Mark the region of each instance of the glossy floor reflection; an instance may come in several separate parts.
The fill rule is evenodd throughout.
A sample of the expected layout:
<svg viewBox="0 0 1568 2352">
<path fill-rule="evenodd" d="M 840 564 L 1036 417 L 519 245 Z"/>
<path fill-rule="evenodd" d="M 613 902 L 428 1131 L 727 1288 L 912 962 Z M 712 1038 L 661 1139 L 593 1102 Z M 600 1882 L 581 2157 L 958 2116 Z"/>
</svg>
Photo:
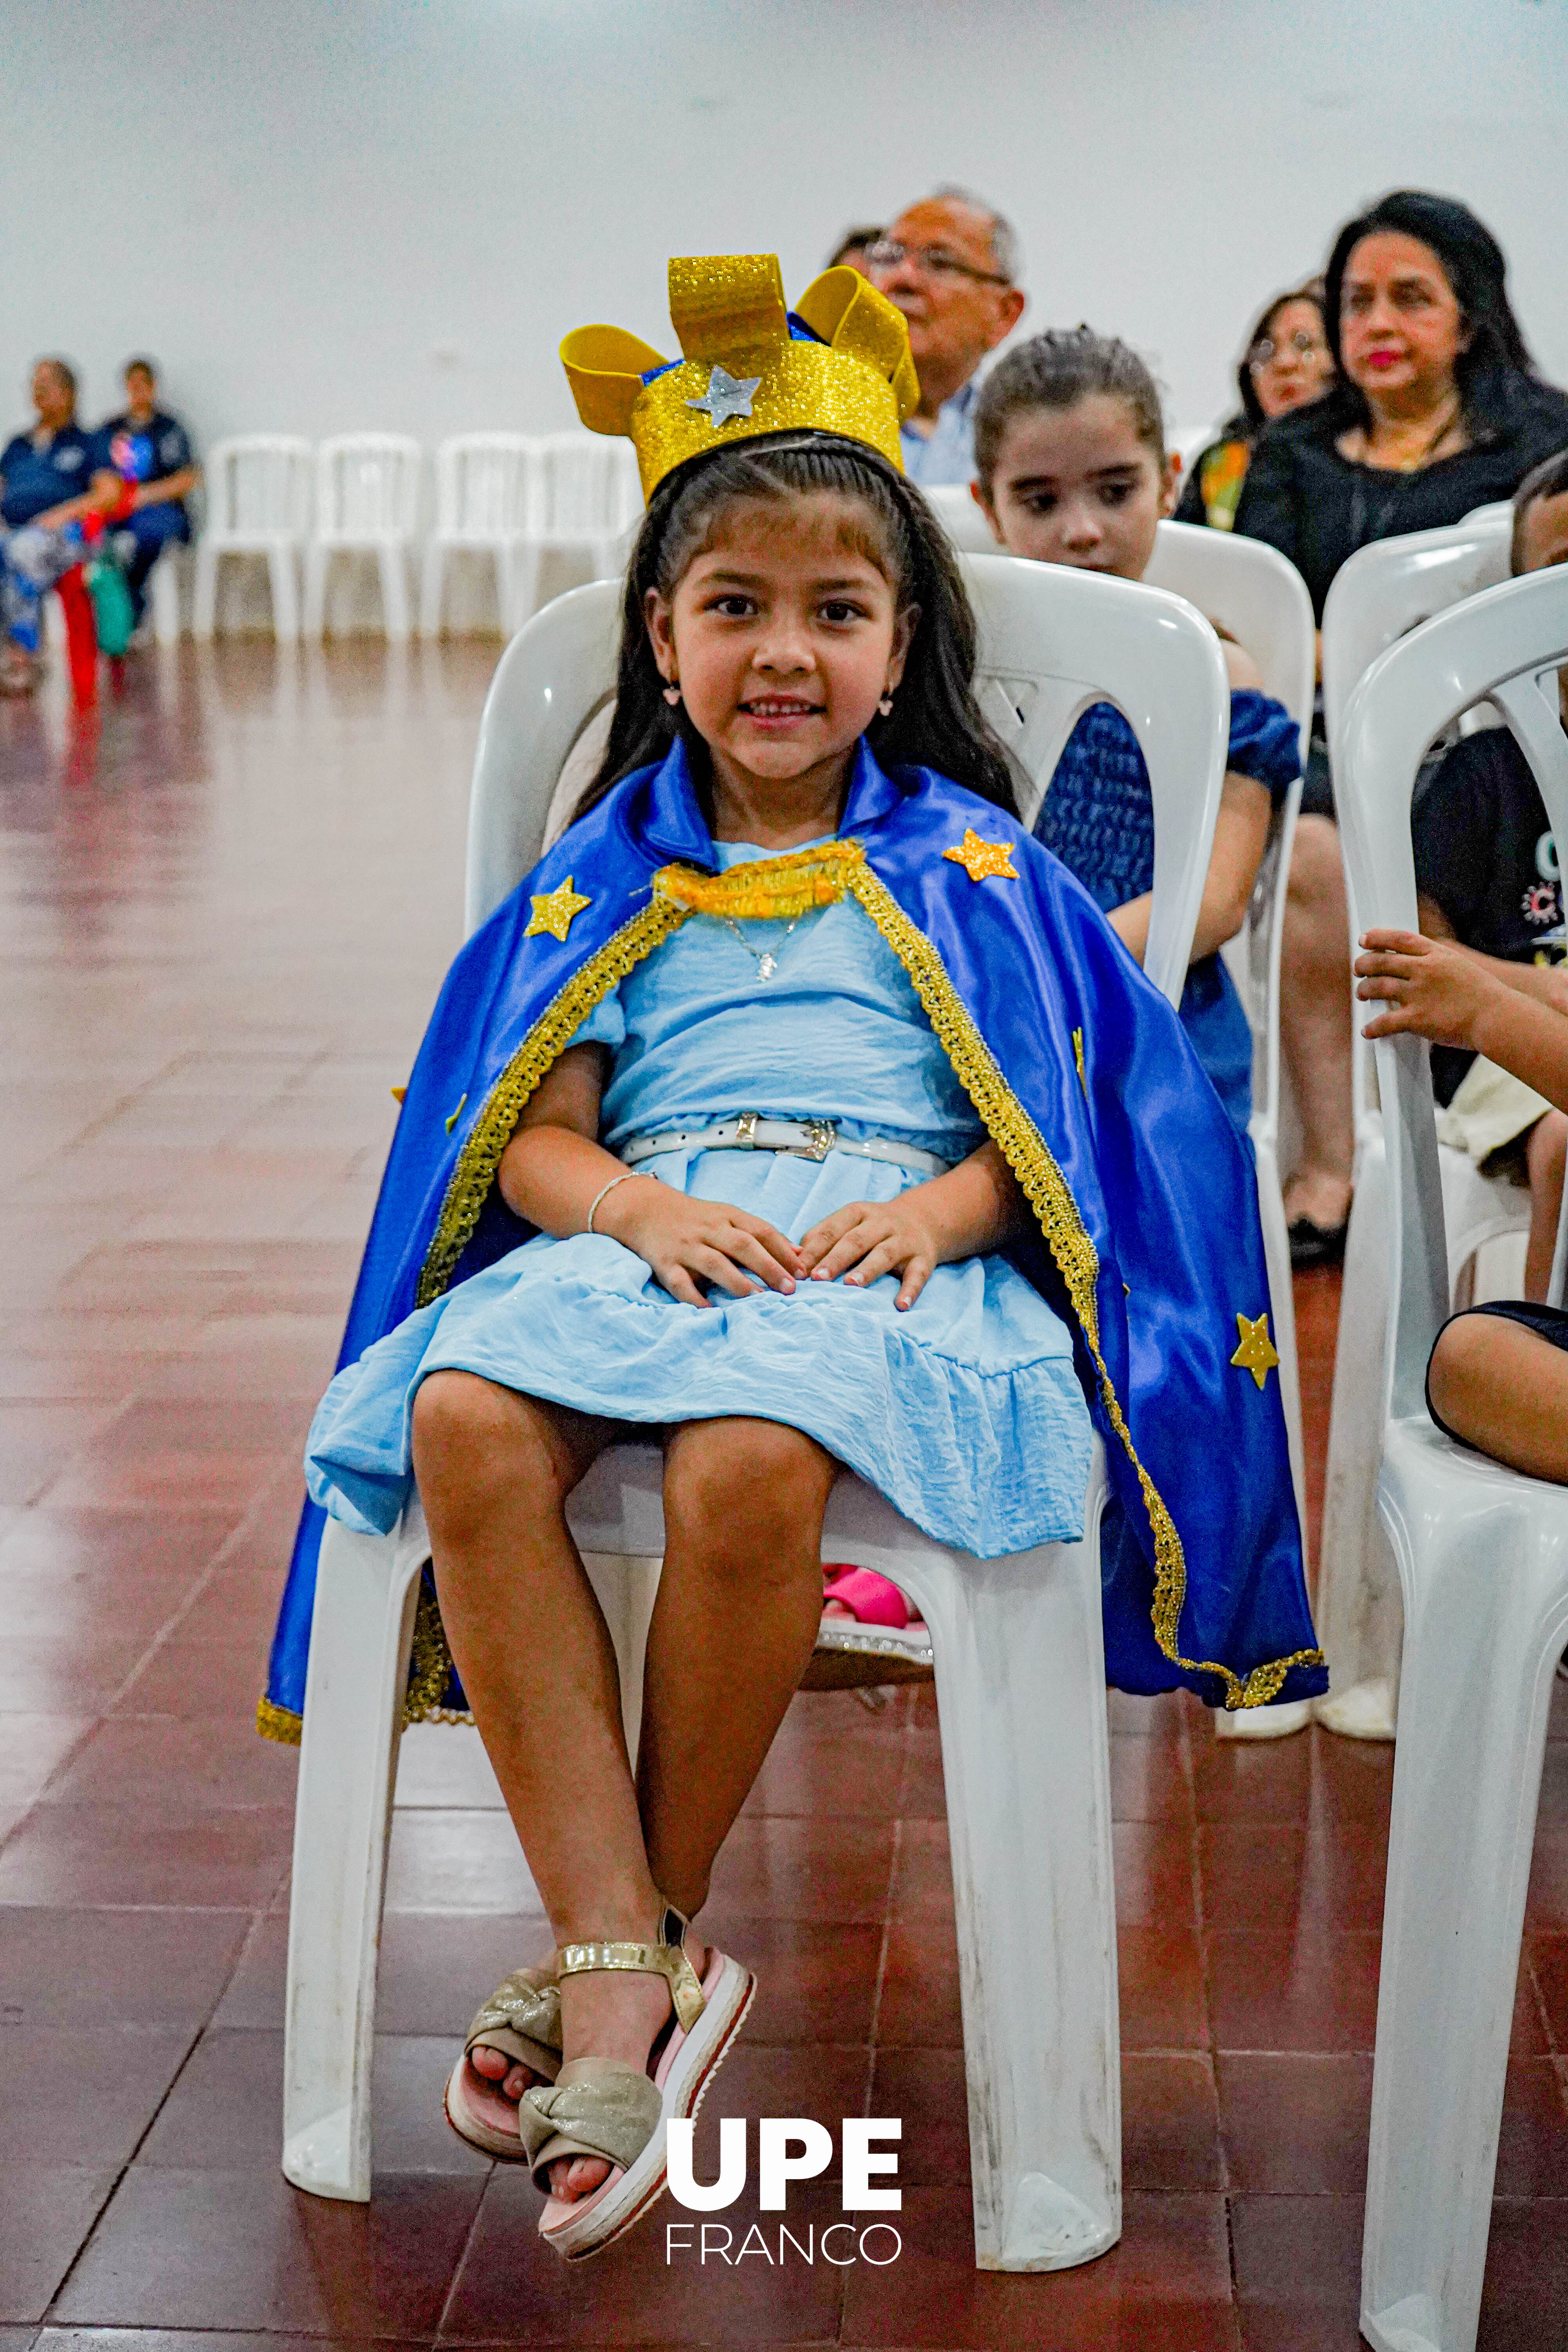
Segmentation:
<svg viewBox="0 0 1568 2352">
<path fill-rule="evenodd" d="M 1391 1752 L 1310 1735 L 1276 1746 L 1217 1746 L 1195 1706 L 1112 1700 L 1128 2199 L 1123 2243 L 1089 2270 L 1047 2279 L 980 2275 L 971 2262 L 963 2080 L 937 1725 L 930 1697 L 799 1699 L 718 1870 L 711 1924 L 757 1967 L 763 1989 L 744 2041 L 703 2111 L 699 2150 L 710 2158 L 722 2114 L 902 2116 L 903 2254 L 889 2266 L 666 2261 L 661 2226 L 571 2273 L 539 2250 L 528 2183 L 471 2157 L 440 2122 L 439 2081 L 475 2002 L 540 1935 L 535 1897 L 470 1735 L 423 1729 L 405 1744 L 384 1955 L 376 2102 L 377 2194 L 367 2210 L 301 2198 L 276 2169 L 292 1759 L 249 1727 L 297 1499 L 300 1440 L 329 1368 L 393 1117 L 392 1102 L 458 928 L 467 773 L 493 647 L 344 648 L 296 659 L 241 643 L 132 662 L 125 695 L 82 727 L 57 696 L 0 710 L 0 956 L 4 961 L 0 1390 L 0 2352 L 45 2344 L 316 2339 L 607 2345 L 1029 2346 L 1331 2352 L 1352 2344 Z M 1550 1751 L 1498 2180 L 1483 2345 L 1540 2347 L 1568 2334 L 1568 1717 Z M 1317 1510 L 1338 1287 L 1319 1276 L 1298 1294 Z M 831 2179 L 791 2201 L 796 2237 L 838 2216 Z"/>
</svg>

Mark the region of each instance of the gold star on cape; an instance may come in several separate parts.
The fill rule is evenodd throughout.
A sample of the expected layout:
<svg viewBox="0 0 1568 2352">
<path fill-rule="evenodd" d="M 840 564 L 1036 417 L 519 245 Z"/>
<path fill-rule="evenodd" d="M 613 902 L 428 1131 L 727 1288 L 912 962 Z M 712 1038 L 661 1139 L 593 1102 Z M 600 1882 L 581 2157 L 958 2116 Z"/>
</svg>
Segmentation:
<svg viewBox="0 0 1568 2352">
<path fill-rule="evenodd" d="M 593 902 L 590 898 L 574 892 L 572 876 L 568 875 L 563 883 L 552 893 L 531 897 L 531 916 L 524 933 L 525 938 L 547 933 L 564 943 L 575 916 Z"/>
<path fill-rule="evenodd" d="M 993 843 L 984 840 L 970 828 L 966 828 L 963 842 L 942 852 L 944 858 L 962 864 L 973 883 L 988 877 L 1020 879 L 1009 859 L 1016 842 Z"/>
<path fill-rule="evenodd" d="M 1254 1320 L 1237 1311 L 1237 1318 L 1240 1345 L 1229 1360 L 1232 1366 L 1250 1371 L 1259 1391 L 1264 1388 L 1268 1370 L 1278 1366 L 1280 1360 L 1269 1338 L 1268 1310 Z"/>
</svg>

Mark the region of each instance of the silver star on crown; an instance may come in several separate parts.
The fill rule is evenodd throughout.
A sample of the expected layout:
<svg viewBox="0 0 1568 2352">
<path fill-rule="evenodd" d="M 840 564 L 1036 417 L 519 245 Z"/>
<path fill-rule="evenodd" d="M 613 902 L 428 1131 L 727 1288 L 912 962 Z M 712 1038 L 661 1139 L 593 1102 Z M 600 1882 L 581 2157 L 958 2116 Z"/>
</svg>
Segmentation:
<svg viewBox="0 0 1568 2352">
<path fill-rule="evenodd" d="M 751 418 L 752 412 L 752 399 L 761 383 L 762 378 L 740 379 L 732 377 L 721 363 L 715 363 L 711 371 L 708 390 L 705 397 L 689 399 L 684 404 L 692 409 L 706 412 L 715 428 L 736 418 Z"/>
</svg>

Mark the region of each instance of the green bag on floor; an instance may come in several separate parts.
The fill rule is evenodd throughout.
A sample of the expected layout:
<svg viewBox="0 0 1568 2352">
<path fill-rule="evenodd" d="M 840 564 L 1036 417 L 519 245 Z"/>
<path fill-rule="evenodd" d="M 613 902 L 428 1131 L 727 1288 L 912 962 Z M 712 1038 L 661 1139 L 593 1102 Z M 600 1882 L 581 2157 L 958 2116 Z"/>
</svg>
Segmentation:
<svg viewBox="0 0 1568 2352">
<path fill-rule="evenodd" d="M 87 582 L 92 602 L 99 650 L 110 659 L 124 655 L 135 628 L 135 616 L 127 583 L 121 569 L 109 554 L 100 552 L 87 569 Z"/>
</svg>

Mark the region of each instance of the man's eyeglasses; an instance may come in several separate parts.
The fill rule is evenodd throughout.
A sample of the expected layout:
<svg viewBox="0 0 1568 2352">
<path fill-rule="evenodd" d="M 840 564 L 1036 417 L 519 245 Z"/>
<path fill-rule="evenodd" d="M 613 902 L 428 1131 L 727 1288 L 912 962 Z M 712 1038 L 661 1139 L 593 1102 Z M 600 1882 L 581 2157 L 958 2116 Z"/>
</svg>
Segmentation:
<svg viewBox="0 0 1568 2352">
<path fill-rule="evenodd" d="M 984 284 L 1008 286 L 1012 281 L 1005 273 L 978 269 L 941 247 L 908 247 L 892 239 L 878 239 L 867 248 L 863 259 L 868 269 L 887 273 L 905 264 L 927 277 L 941 280 L 966 279 Z"/>
<path fill-rule="evenodd" d="M 1304 330 L 1298 331 L 1280 343 L 1267 336 L 1253 344 L 1247 354 L 1247 365 L 1254 371 L 1264 369 L 1279 358 L 1292 354 L 1304 361 L 1327 353 L 1329 348 L 1325 341 Z"/>
</svg>

